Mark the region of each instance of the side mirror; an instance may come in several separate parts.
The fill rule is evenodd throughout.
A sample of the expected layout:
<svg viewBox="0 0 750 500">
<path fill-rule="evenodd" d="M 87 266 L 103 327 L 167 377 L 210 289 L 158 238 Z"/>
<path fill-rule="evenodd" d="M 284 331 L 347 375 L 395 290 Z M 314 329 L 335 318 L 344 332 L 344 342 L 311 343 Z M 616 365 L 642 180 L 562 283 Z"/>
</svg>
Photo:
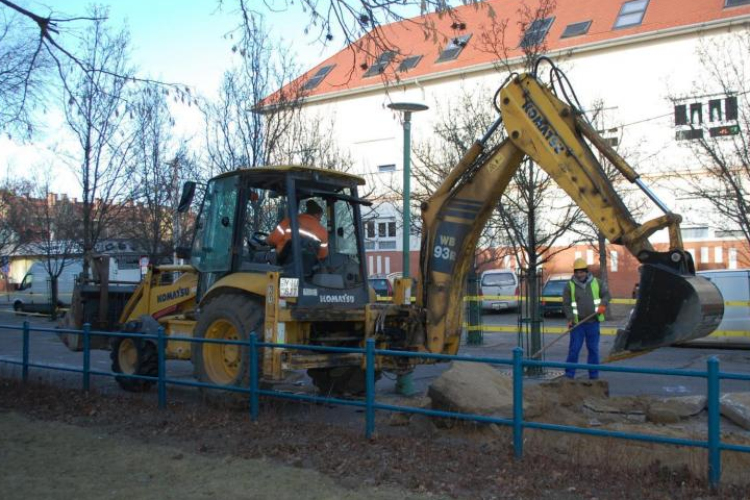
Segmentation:
<svg viewBox="0 0 750 500">
<path fill-rule="evenodd" d="M 181 197 L 178 205 L 177 212 L 182 213 L 186 212 L 190 208 L 195 192 L 196 186 L 196 182 L 192 181 L 186 181 L 183 186 Z"/>
<path fill-rule="evenodd" d="M 175 248 L 175 253 L 177 258 L 184 259 L 190 259 L 191 255 L 191 248 L 189 247 L 179 246 Z"/>
</svg>

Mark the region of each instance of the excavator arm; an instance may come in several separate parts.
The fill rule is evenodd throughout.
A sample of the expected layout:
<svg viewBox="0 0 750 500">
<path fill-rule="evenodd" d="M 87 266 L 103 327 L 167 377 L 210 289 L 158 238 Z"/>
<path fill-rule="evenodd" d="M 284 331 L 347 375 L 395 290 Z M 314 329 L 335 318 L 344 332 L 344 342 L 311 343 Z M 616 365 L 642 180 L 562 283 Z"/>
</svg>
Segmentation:
<svg viewBox="0 0 750 500">
<path fill-rule="evenodd" d="M 438 189 L 422 207 L 422 248 L 416 304 L 422 307 L 425 315 L 426 349 L 431 352 L 456 353 L 461 335 L 464 285 L 483 228 L 524 158 L 529 157 L 550 175 L 560 188 L 566 192 L 612 244 L 622 244 L 642 263 L 639 299 L 627 326 L 619 331 L 610 360 L 646 352 L 655 348 L 708 335 L 718 326 L 724 313 L 721 294 L 709 281 L 696 276 L 691 256 L 683 248 L 679 226 L 682 217 L 669 211 L 640 180 L 638 175 L 597 133 L 574 106 L 559 99 L 531 73 L 513 77 L 500 89 L 498 98 L 501 115 L 480 140 L 472 146 Z M 603 154 L 628 180 L 639 185 L 665 214 L 642 225 L 635 221 L 584 138 Z M 655 232 L 665 228 L 669 231 L 670 247 L 667 252 L 656 252 L 647 238 Z M 503 125 L 509 137 L 496 147 L 488 148 L 486 143 Z"/>
</svg>

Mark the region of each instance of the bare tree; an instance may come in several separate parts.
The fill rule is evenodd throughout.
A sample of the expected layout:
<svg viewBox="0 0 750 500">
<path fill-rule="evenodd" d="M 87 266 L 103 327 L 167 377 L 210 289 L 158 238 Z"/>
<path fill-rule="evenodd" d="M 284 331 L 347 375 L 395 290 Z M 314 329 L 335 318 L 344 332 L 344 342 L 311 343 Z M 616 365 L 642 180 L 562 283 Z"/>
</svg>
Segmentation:
<svg viewBox="0 0 750 500">
<path fill-rule="evenodd" d="M 711 209 L 703 212 L 704 219 L 725 230 L 740 232 L 745 241 L 750 245 L 750 104 L 747 85 L 750 80 L 750 69 L 747 55 L 750 51 L 750 30 L 746 27 L 719 39 L 704 39 L 698 49 L 699 60 L 702 67 L 703 77 L 695 86 L 690 103 L 695 102 L 697 96 L 702 96 L 708 105 L 708 119 L 722 126 L 707 129 L 691 116 L 687 119 L 693 138 L 682 142 L 694 153 L 697 168 L 675 172 L 684 182 L 680 189 L 683 196 L 699 200 Z M 672 96 L 676 106 L 685 102 L 677 96 Z"/>
<path fill-rule="evenodd" d="M 131 201 L 125 209 L 127 222 L 123 220 L 124 226 L 124 235 L 139 249 L 146 252 L 152 263 L 171 254 L 174 250 L 176 210 L 183 178 L 181 174 L 186 152 L 176 141 L 172 133 L 174 122 L 167 103 L 167 97 L 158 85 L 147 85 L 130 106 L 134 130 L 133 163 L 133 175 L 131 179 Z"/>
<path fill-rule="evenodd" d="M 52 319 L 56 319 L 56 310 L 60 303 L 58 292 L 58 279 L 66 268 L 70 266 L 80 255 L 80 217 L 79 208 L 66 197 L 61 198 L 51 190 L 52 180 L 48 170 L 46 176 L 33 182 L 33 189 L 29 190 L 21 202 L 26 216 L 27 224 L 33 227 L 34 235 L 32 240 L 24 246 L 29 253 L 41 256 L 41 262 L 50 279 L 50 300 Z"/>
<path fill-rule="evenodd" d="M 30 194 L 33 187 L 29 181 L 12 181 L 6 178 L 0 185 L 0 255 L 6 258 L 24 244 L 33 240 L 36 235 L 33 224 L 29 223 L 28 207 L 24 201 Z"/>
<path fill-rule="evenodd" d="M 75 84 L 67 81 L 69 67 L 74 66 L 83 74 L 102 73 L 111 78 L 134 83 L 155 83 L 183 98 L 191 96 L 189 90 L 182 85 L 141 78 L 129 71 L 120 73 L 115 66 L 106 67 L 87 56 L 85 47 L 76 47 L 75 42 L 94 26 L 103 24 L 107 17 L 107 10 L 94 8 L 92 14 L 87 16 L 61 14 L 48 7 L 39 7 L 39 10 L 48 9 L 47 14 L 22 7 L 19 2 L 0 0 L 0 130 L 19 133 L 24 137 L 30 137 L 35 128 L 33 109 L 49 104 L 51 90 L 75 88 Z"/>
<path fill-rule="evenodd" d="M 132 188 L 131 180 L 129 176 L 132 157 L 133 135 L 127 128 L 129 113 L 127 98 L 126 79 L 120 75 L 130 75 L 133 71 L 128 64 L 127 53 L 129 37 L 126 31 L 112 32 L 105 24 L 105 13 L 95 8 L 92 16 L 94 20 L 82 40 L 79 50 L 84 66 L 72 63 L 63 71 L 66 84 L 66 98 L 65 115 L 67 126 L 74 136 L 78 147 L 72 154 L 71 162 L 82 187 L 82 223 L 81 244 L 84 255 L 84 275 L 88 276 L 89 261 L 96 244 L 117 218 Z"/>
</svg>

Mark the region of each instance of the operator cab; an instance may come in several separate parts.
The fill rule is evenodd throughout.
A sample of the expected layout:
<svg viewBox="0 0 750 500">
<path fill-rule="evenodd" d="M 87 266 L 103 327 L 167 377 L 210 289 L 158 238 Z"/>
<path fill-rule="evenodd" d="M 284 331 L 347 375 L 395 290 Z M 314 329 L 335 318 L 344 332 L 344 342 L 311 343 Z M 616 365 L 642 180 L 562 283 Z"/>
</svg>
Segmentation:
<svg viewBox="0 0 750 500">
<path fill-rule="evenodd" d="M 191 264 L 200 271 L 199 296 L 225 275 L 236 273 L 252 273 L 281 272 L 283 293 L 289 297 L 296 297 L 299 306 L 312 306 L 330 304 L 360 306 L 369 300 L 363 255 L 364 249 L 360 207 L 371 203 L 358 198 L 357 186 L 365 183 L 361 178 L 344 173 L 313 168 L 292 166 L 240 170 L 215 177 L 208 183 L 198 219 L 191 254 Z M 301 212 L 311 205 L 318 205 L 323 210 L 317 235 L 305 229 L 310 220 L 300 221 Z M 270 245 L 269 238 L 275 231 L 283 233 L 279 225 L 283 220 L 287 229 L 286 245 Z M 327 253 L 320 249 L 327 244 Z"/>
</svg>

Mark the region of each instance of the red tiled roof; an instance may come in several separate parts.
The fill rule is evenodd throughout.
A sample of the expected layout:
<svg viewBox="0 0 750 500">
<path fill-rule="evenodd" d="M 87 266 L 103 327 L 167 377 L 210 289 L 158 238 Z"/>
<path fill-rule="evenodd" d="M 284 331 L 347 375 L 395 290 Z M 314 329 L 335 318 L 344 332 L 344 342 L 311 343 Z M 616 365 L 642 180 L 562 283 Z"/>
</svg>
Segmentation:
<svg viewBox="0 0 750 500">
<path fill-rule="evenodd" d="M 296 84 L 303 84 L 322 67 L 335 64 L 333 70 L 307 95 L 315 96 L 383 84 L 383 76 L 393 77 L 393 70 L 402 58 L 412 55 L 424 55 L 417 67 L 397 75 L 404 80 L 498 61 L 497 50 L 491 49 L 483 33 L 492 33 L 492 26 L 507 20 L 504 40 L 508 49 L 508 57 L 512 58 L 523 55 L 518 47 L 522 33 L 520 9 L 525 0 L 489 0 L 481 3 L 456 8 L 454 16 L 440 18 L 433 14 L 384 26 L 383 34 L 388 43 L 401 49 L 400 58 L 392 64 L 387 75 L 362 78 L 366 70 L 359 66 L 364 62 L 371 66 L 381 49 L 375 48 L 367 35 L 353 45 L 362 47 L 356 50 L 345 49 L 317 65 L 298 79 Z M 641 25 L 619 29 L 612 29 L 625 0 L 557 0 L 557 6 L 551 14 L 554 21 L 545 39 L 548 51 L 571 48 L 679 27 L 696 26 L 706 23 L 750 15 L 750 5 L 724 8 L 725 0 L 649 0 Z M 456 60 L 435 63 L 442 49 L 449 40 L 464 34 L 472 34 L 472 38 Z M 559 38 L 569 24 L 592 20 L 587 34 L 564 39 Z M 433 36 L 426 37 L 421 25 L 425 21 L 433 22 L 438 32 Z M 466 25 L 466 30 L 454 30 L 451 26 L 457 18 Z"/>
</svg>

